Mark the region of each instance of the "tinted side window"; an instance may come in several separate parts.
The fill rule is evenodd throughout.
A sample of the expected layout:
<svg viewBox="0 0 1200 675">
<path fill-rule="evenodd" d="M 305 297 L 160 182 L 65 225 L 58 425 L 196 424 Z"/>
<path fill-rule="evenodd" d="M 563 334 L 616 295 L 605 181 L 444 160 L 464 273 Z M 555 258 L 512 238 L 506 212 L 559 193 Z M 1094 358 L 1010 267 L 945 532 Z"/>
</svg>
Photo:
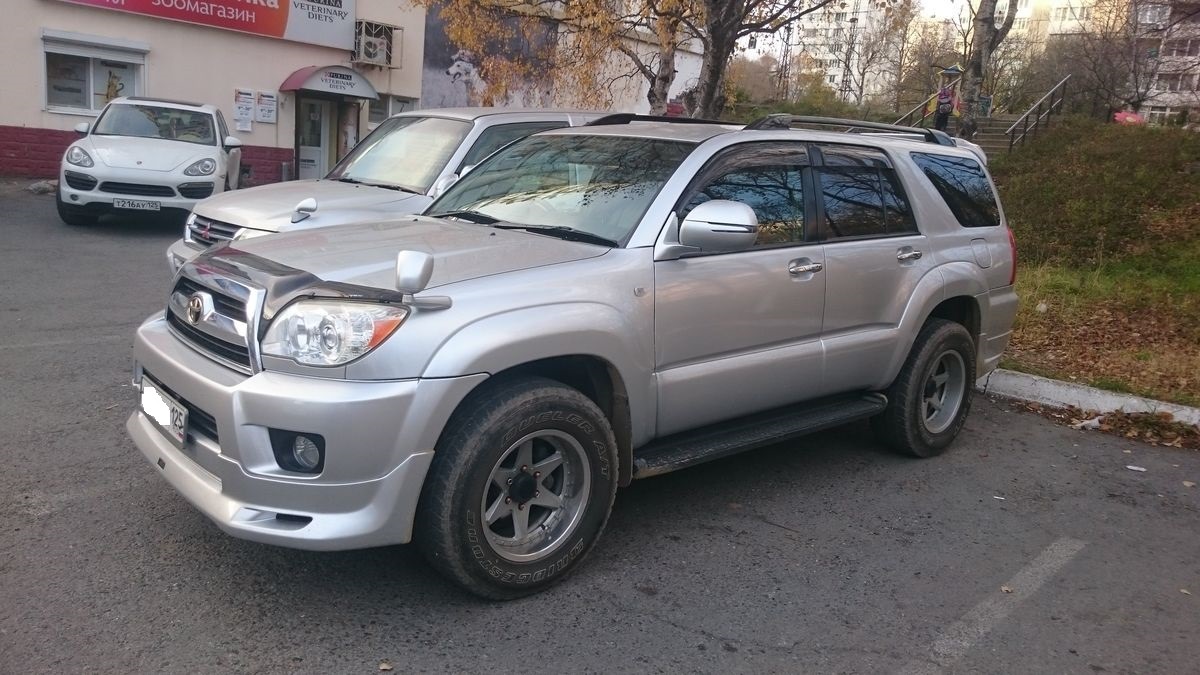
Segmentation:
<svg viewBox="0 0 1200 675">
<path fill-rule="evenodd" d="M 885 226 L 888 234 L 909 233 L 914 233 L 918 231 L 912 211 L 899 179 L 894 170 L 886 169 L 881 171 L 884 204 L 885 208 Z"/>
<path fill-rule="evenodd" d="M 506 124 L 495 125 L 484 130 L 466 155 L 460 168 L 473 166 L 500 148 L 513 141 L 540 131 L 568 126 L 567 121 L 552 121 L 550 122 L 537 122 Z"/>
<path fill-rule="evenodd" d="M 804 240 L 804 203 L 802 171 L 807 161 L 802 148 L 798 151 L 755 149 L 740 153 L 730 161 L 724 161 L 700 181 L 700 187 L 688 199 L 679 212 L 682 218 L 698 205 L 711 200 L 729 200 L 744 203 L 754 210 L 760 226 L 756 246 L 799 242 Z"/>
<path fill-rule="evenodd" d="M 884 216 L 884 201 L 878 169 L 860 168 L 837 168 L 827 167 L 820 170 L 819 175 L 827 227 L 831 238 L 841 238 L 885 235 L 887 231 Z"/>
<path fill-rule="evenodd" d="M 978 162 L 972 159 L 921 153 L 912 153 L 913 160 L 931 182 L 942 197 L 960 224 L 965 227 L 979 227 L 998 226 L 1000 222 L 996 199 L 986 175 Z"/>
</svg>

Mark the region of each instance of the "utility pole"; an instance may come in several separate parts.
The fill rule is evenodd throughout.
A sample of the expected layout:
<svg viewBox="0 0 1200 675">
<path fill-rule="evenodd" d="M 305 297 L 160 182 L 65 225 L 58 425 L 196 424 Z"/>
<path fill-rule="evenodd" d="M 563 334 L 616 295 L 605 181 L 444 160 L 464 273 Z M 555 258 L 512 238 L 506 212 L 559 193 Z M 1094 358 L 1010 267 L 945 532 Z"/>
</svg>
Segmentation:
<svg viewBox="0 0 1200 675">
<path fill-rule="evenodd" d="M 839 89 L 842 100 L 850 104 L 854 96 L 853 69 L 854 51 L 858 26 L 861 0 L 855 0 L 852 13 L 849 18 L 849 26 L 847 33 L 846 51 L 843 61 L 843 71 Z"/>
</svg>

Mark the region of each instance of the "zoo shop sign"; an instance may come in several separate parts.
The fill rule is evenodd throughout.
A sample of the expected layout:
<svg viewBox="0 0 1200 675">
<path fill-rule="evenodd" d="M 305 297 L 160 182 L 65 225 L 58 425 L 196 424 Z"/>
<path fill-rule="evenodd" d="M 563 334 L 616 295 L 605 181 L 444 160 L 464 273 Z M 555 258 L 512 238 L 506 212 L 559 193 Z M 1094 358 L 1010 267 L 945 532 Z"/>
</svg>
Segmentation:
<svg viewBox="0 0 1200 675">
<path fill-rule="evenodd" d="M 270 37 L 349 50 L 354 47 L 355 0 L 61 0 L 69 3 L 109 9 L 237 31 Z"/>
</svg>

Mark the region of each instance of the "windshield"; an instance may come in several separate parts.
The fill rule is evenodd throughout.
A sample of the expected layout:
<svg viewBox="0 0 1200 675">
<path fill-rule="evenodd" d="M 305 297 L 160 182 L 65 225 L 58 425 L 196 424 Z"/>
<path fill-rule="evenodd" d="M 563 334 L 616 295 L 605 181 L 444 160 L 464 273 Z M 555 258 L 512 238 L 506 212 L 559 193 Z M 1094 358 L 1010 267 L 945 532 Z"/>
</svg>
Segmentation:
<svg viewBox="0 0 1200 675">
<path fill-rule="evenodd" d="M 611 136 L 545 135 L 526 138 L 505 148 L 468 173 L 425 211 L 431 215 L 459 212 L 475 212 L 498 220 L 526 225 L 569 228 L 619 242 L 629 235 L 666 181 L 694 147 L 694 143 L 668 140 Z"/>
<path fill-rule="evenodd" d="M 412 116 L 391 118 L 385 121 L 352 150 L 328 175 L 327 179 L 353 181 L 398 186 L 424 194 L 436 179 L 471 128 L 471 124 L 464 121 L 441 118 Z"/>
<path fill-rule="evenodd" d="M 217 145 L 212 114 L 207 113 L 146 105 L 119 104 L 110 106 L 98 120 L 92 133 L 98 135 L 125 136 L 173 140 L 206 145 Z"/>
</svg>

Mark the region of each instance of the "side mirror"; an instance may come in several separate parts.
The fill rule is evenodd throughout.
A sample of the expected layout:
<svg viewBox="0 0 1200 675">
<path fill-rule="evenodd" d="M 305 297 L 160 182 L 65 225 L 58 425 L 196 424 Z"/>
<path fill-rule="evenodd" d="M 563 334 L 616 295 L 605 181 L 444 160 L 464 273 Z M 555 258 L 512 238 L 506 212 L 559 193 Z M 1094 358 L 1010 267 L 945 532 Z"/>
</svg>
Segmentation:
<svg viewBox="0 0 1200 675">
<path fill-rule="evenodd" d="M 297 223 L 307 218 L 318 209 L 318 204 L 315 198 L 309 197 L 299 202 L 296 206 L 291 219 L 291 223 Z"/>
<path fill-rule="evenodd" d="M 679 227 L 679 241 L 682 245 L 697 248 L 706 253 L 721 253 L 745 250 L 753 246 L 758 235 L 758 225 L 755 213 L 748 205 L 738 202 L 726 200 L 713 200 L 699 205 L 688 214 Z"/>
<path fill-rule="evenodd" d="M 229 150 L 242 147 L 242 142 L 238 138 L 231 136 L 226 136 L 223 142 L 224 149 Z"/>
<path fill-rule="evenodd" d="M 85 135 L 89 132 L 90 128 L 90 124 L 86 122 L 82 122 L 74 126 L 75 132 L 81 135 Z"/>
<path fill-rule="evenodd" d="M 397 254 L 396 271 L 396 288 L 404 295 L 411 296 L 425 289 L 429 282 L 433 272 L 434 257 L 426 252 L 407 250 L 402 250 Z"/>
<path fill-rule="evenodd" d="M 458 174 L 448 174 L 440 177 L 432 186 L 430 196 L 436 198 L 446 191 L 450 187 L 459 179 Z"/>
</svg>

